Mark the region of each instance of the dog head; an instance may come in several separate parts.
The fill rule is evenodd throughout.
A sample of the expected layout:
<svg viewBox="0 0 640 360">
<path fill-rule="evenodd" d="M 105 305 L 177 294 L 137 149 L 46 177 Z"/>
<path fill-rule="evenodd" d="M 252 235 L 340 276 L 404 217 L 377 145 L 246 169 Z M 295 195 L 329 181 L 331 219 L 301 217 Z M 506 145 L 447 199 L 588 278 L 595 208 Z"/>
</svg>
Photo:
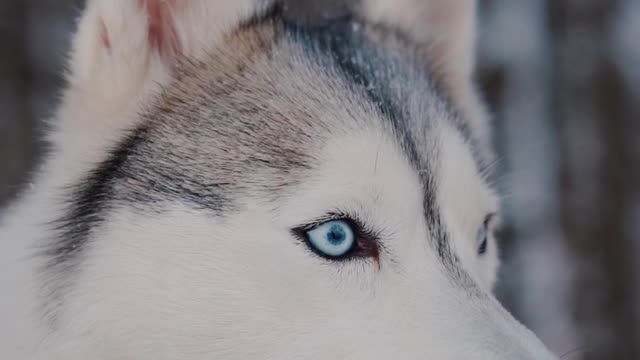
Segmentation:
<svg viewBox="0 0 640 360">
<path fill-rule="evenodd" d="M 292 21 L 284 5 L 250 0 L 223 1 L 90 0 L 75 38 L 69 83 L 52 140 L 56 147 L 51 168 L 68 203 L 45 252 L 47 314 L 52 331 L 46 340 L 48 354 L 82 354 L 77 358 L 230 359 L 419 359 L 553 359 L 541 343 L 505 311 L 491 294 L 499 260 L 492 230 L 499 216 L 499 200 L 488 179 L 492 162 L 486 120 L 472 87 L 474 1 L 365 0 L 349 5 L 345 16 L 332 16 L 314 24 Z"/>
</svg>

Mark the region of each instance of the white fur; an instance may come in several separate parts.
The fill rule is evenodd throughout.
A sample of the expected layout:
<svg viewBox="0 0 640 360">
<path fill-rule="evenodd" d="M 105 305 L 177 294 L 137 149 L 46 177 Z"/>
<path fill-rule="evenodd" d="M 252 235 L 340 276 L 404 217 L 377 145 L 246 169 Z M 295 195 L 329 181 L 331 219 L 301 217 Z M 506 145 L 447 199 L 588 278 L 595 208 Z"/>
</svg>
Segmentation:
<svg viewBox="0 0 640 360">
<path fill-rule="evenodd" d="M 171 81 L 171 62 L 147 43 L 147 14 L 131 0 L 90 1 L 75 42 L 70 81 L 52 138 L 54 152 L 26 196 L 6 212 L 1 229 L 0 267 L 3 295 L 0 299 L 0 359 L 62 360 L 223 359 L 421 359 L 426 355 L 434 359 L 553 359 L 536 338 L 509 316 L 489 293 L 495 279 L 497 255 L 493 241 L 486 259 L 477 259 L 475 235 L 486 214 L 497 209 L 497 200 L 475 168 L 468 146 L 452 128 L 438 127 L 433 136 L 444 143 L 438 159 L 439 184 L 436 197 L 463 267 L 479 285 L 483 296 L 477 298 L 453 284 L 433 250 L 423 214 L 421 181 L 396 144 L 380 129 L 343 129 L 317 157 L 322 165 L 274 208 L 258 195 L 242 204 L 242 211 L 221 219 L 173 203 L 157 214 L 128 208 L 115 209 L 87 246 L 86 255 L 89 259 L 74 276 L 75 287 L 64 297 L 65 307 L 53 332 L 40 322 L 38 286 L 43 277 L 34 270 L 40 265 L 32 250 L 47 237 L 46 224 L 63 213 L 62 193 L 104 157 L 108 148 L 138 121 L 136 113 L 160 85 Z M 379 270 L 372 261 L 333 264 L 312 255 L 302 242 L 291 235 L 289 229 L 337 208 L 353 211 L 381 231 L 385 247 Z M 183 52 L 193 54 L 212 49 L 233 26 L 258 10 L 247 0 L 233 2 L 194 0 L 180 3 L 174 15 Z M 110 46 L 101 43 L 102 29 L 107 28 Z"/>
</svg>

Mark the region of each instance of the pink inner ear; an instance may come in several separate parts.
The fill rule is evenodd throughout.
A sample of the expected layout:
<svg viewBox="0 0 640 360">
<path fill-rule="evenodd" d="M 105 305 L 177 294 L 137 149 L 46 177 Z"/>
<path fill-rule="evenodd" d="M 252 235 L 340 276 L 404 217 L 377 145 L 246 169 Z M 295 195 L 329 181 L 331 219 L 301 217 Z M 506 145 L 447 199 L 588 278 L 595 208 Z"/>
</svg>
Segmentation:
<svg viewBox="0 0 640 360">
<path fill-rule="evenodd" d="M 177 32 L 173 16 L 176 0 L 139 0 L 143 8 L 147 11 L 149 24 L 148 35 L 148 39 L 151 46 L 156 48 L 161 55 L 168 58 L 173 59 L 179 56 L 182 52 L 182 47 Z"/>
<path fill-rule="evenodd" d="M 107 28 L 106 27 L 105 23 L 101 20 L 99 25 L 100 27 L 100 38 L 104 47 L 107 49 L 111 49 L 111 43 Z"/>
</svg>

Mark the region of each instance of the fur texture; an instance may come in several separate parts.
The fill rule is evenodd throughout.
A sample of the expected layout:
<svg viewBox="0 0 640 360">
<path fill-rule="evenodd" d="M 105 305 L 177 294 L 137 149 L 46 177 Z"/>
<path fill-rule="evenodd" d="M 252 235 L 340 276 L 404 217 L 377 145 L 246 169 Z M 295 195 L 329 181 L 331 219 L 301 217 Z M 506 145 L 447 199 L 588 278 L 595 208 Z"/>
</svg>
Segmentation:
<svg viewBox="0 0 640 360">
<path fill-rule="evenodd" d="M 1 298 L 0 354 L 3 359 L 387 359 L 555 359 L 539 341 L 506 312 L 492 296 L 499 256 L 491 232 L 485 251 L 479 251 L 479 236 L 490 218 L 499 211 L 499 201 L 487 178 L 491 157 L 486 120 L 471 83 L 475 3 L 463 0 L 360 1 L 345 15 L 307 24 L 283 16 L 282 3 L 252 0 L 230 1 L 90 0 L 75 37 L 68 85 L 50 137 L 53 150 L 28 192 L 2 218 L 0 263 L 6 295 Z M 291 231 L 333 212 L 343 214 L 376 235 L 377 256 L 332 260 L 318 256 Z"/>
</svg>

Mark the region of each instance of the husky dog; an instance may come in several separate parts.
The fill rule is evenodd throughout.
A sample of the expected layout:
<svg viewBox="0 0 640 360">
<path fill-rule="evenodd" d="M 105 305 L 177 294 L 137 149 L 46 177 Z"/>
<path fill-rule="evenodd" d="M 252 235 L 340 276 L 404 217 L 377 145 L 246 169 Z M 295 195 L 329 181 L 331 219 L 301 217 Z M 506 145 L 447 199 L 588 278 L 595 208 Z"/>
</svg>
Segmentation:
<svg viewBox="0 0 640 360">
<path fill-rule="evenodd" d="M 3 215 L 1 237 L 0 359 L 36 360 L 375 359 L 556 359 L 536 338 L 505 311 L 491 293 L 499 257 L 492 231 L 499 214 L 499 202 L 489 180 L 492 161 L 486 119 L 471 82 L 475 9 L 473 0 L 363 0 L 343 6 L 347 10 L 299 22 L 286 3 L 263 0 L 88 0 L 74 39 L 67 86 L 50 135 L 52 150 L 29 190 Z"/>
</svg>

